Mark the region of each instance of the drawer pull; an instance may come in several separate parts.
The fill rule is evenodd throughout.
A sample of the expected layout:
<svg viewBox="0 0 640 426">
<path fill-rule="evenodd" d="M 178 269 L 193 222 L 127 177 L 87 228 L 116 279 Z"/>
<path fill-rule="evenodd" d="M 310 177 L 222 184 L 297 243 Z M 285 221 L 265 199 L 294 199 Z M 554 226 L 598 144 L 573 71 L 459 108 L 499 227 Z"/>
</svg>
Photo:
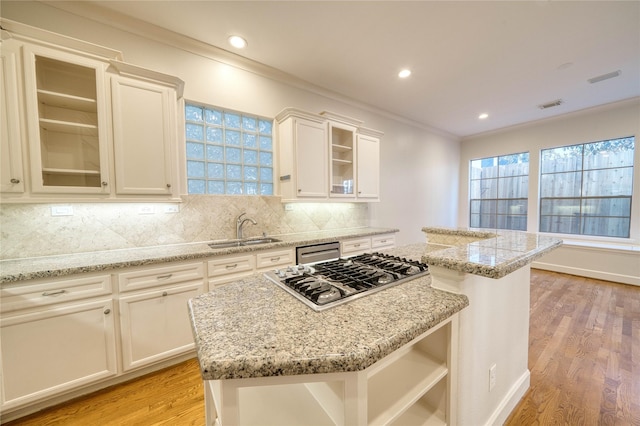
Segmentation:
<svg viewBox="0 0 640 426">
<path fill-rule="evenodd" d="M 239 265 L 236 263 L 234 264 L 230 264 L 225 266 L 226 269 L 233 269 L 237 267 Z"/>
<path fill-rule="evenodd" d="M 271 257 L 271 262 L 276 262 L 280 260 L 280 256 L 272 258 Z"/>
<path fill-rule="evenodd" d="M 59 290 L 47 292 L 42 293 L 42 296 L 57 296 L 65 293 L 67 291 L 63 289 L 62 289 L 60 290 Z"/>
<path fill-rule="evenodd" d="M 162 294 L 163 297 L 167 296 L 168 294 L 165 290 Z"/>
<path fill-rule="evenodd" d="M 388 241 L 386 240 L 380 240 L 380 243 L 385 243 Z"/>
<path fill-rule="evenodd" d="M 173 274 L 167 274 L 165 275 L 157 276 L 157 279 L 160 280 L 165 280 L 171 278 Z"/>
<path fill-rule="evenodd" d="M 357 248 L 360 247 L 361 244 L 359 242 L 358 244 L 355 244 L 352 246 Z"/>
<path fill-rule="evenodd" d="M 111 310 L 108 308 L 107 307 L 104 311 L 105 316 L 106 315 L 110 314 Z"/>
</svg>

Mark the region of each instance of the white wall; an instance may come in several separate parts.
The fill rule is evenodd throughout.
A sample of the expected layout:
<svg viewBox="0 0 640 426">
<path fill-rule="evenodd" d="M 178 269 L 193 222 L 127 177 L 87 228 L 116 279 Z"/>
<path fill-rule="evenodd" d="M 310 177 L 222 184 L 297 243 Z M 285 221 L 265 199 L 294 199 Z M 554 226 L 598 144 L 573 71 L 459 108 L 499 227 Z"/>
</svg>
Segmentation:
<svg viewBox="0 0 640 426">
<path fill-rule="evenodd" d="M 425 241 L 420 228 L 427 225 L 454 226 L 456 221 L 459 154 L 459 141 L 456 137 L 435 130 L 419 127 L 378 110 L 372 109 L 318 88 L 307 86 L 293 78 L 289 81 L 257 64 L 253 65 L 200 44 L 183 45 L 179 39 L 171 38 L 170 45 L 157 41 L 167 35 L 162 30 L 153 32 L 153 39 L 77 16 L 53 6 L 36 2 L 20 2 L 2 1 L 2 17 L 122 51 L 126 62 L 176 76 L 185 81 L 184 99 L 191 100 L 274 118 L 284 107 L 294 107 L 318 113 L 327 110 L 364 120 L 364 126 L 385 132 L 381 146 L 381 202 L 370 204 L 370 224 L 376 226 L 400 228 L 397 240 L 398 244 Z M 144 26 L 130 24 L 125 20 L 115 20 L 113 24 L 138 33 L 145 31 Z M 107 16 L 95 18 L 106 21 Z M 83 10 L 87 5 L 78 4 Z"/>
<path fill-rule="evenodd" d="M 535 267 L 630 284 L 640 285 L 640 99 L 636 98 L 579 112 L 464 139 L 461 144 L 458 226 L 468 227 L 469 221 L 468 176 L 470 160 L 485 157 L 528 151 L 530 155 L 528 218 L 527 231 L 538 232 L 538 182 L 540 149 L 629 136 L 636 136 L 634 181 L 630 238 L 626 239 L 569 235 L 560 235 L 568 244 L 533 263 Z"/>
</svg>

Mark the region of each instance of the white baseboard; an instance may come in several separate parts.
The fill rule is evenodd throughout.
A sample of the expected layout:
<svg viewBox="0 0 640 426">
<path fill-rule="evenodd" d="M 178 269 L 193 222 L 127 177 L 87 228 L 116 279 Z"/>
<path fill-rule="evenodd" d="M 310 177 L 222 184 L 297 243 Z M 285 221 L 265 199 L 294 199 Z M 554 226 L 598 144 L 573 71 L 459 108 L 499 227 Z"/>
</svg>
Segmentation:
<svg viewBox="0 0 640 426">
<path fill-rule="evenodd" d="M 542 262 L 536 262 L 531 263 L 531 268 L 546 270 L 580 276 L 603 280 L 632 285 L 640 286 L 640 277 L 629 275 L 618 274 L 609 272 L 579 268 L 568 266 Z"/>
<path fill-rule="evenodd" d="M 489 418 L 485 424 L 486 426 L 503 425 L 504 423 L 530 387 L 530 371 L 527 369 L 518 380 L 517 380 Z"/>
</svg>

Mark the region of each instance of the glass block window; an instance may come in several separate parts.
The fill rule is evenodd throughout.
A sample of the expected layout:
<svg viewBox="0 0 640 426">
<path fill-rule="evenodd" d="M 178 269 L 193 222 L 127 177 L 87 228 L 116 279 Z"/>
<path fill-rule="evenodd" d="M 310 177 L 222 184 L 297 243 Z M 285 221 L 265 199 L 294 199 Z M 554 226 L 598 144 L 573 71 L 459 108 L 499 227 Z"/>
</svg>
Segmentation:
<svg viewBox="0 0 640 426">
<path fill-rule="evenodd" d="M 509 155 L 471 160 L 470 165 L 470 227 L 480 228 L 526 230 L 527 222 L 528 189 L 529 175 L 529 153 L 518 153 Z"/>
<path fill-rule="evenodd" d="M 186 103 L 185 109 L 186 125 L 186 153 L 188 194 L 194 194 L 273 195 L 273 159 L 272 120 L 239 112 L 219 108 Z"/>
<path fill-rule="evenodd" d="M 541 150 L 540 179 L 540 232 L 572 234 L 628 238 L 630 234 L 633 165 L 635 137 L 622 138 Z"/>
</svg>

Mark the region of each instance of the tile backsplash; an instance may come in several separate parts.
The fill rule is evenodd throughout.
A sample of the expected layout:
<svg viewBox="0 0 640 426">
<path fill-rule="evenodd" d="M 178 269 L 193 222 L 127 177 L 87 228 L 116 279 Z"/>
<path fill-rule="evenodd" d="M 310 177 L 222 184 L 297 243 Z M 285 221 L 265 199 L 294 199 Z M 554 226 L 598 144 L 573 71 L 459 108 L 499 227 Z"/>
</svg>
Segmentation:
<svg viewBox="0 0 640 426">
<path fill-rule="evenodd" d="M 368 207 L 366 203 L 309 203 L 282 204 L 279 197 L 189 195 L 183 197 L 183 203 L 177 204 L 149 203 L 82 203 L 64 204 L 72 207 L 74 215 L 52 216 L 52 207 L 61 206 L 57 204 L 4 204 L 0 206 L 0 259 L 9 259 L 39 256 L 195 242 L 235 237 L 235 218 L 243 212 L 256 221 L 257 225 L 246 222 L 244 229 L 244 237 L 314 231 L 362 227 L 368 225 Z M 177 205 L 178 211 L 172 212 Z"/>
</svg>

